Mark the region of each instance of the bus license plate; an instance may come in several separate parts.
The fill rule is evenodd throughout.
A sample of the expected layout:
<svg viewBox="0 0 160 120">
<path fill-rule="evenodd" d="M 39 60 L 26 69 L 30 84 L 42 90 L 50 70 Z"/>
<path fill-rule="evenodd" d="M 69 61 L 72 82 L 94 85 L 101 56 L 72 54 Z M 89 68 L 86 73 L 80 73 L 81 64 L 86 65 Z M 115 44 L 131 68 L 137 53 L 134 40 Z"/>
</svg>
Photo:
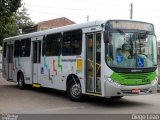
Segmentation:
<svg viewBox="0 0 160 120">
<path fill-rule="evenodd" d="M 132 93 L 136 94 L 140 93 L 140 89 L 132 89 Z"/>
</svg>

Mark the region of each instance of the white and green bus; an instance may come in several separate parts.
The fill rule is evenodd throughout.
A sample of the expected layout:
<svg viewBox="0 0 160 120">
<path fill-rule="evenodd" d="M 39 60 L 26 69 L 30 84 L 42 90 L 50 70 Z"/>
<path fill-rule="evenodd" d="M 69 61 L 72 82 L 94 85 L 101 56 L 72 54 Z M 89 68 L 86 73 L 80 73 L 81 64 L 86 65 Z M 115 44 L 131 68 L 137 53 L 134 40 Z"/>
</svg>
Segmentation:
<svg viewBox="0 0 160 120">
<path fill-rule="evenodd" d="M 76 24 L 28 34 L 7 38 L 3 42 L 3 77 L 10 81 L 17 82 L 20 89 L 23 89 L 28 84 L 34 87 L 43 87 L 56 89 L 66 91 L 70 99 L 74 101 L 81 101 L 84 95 L 90 95 L 109 98 L 115 97 L 119 98 L 124 96 L 133 95 L 152 94 L 157 92 L 157 43 L 153 24 L 138 21 L 124 20 L 108 20 L 106 21 L 96 21 L 80 24 Z"/>
</svg>

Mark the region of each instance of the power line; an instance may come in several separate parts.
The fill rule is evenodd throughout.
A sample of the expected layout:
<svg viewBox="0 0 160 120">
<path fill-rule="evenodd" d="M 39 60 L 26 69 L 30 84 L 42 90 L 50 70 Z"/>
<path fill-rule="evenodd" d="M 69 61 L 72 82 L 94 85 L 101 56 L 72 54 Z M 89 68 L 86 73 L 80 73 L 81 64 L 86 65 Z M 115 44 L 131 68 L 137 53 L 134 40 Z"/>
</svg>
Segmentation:
<svg viewBox="0 0 160 120">
<path fill-rule="evenodd" d="M 40 11 L 32 9 L 30 9 L 31 12 L 35 12 L 41 14 L 46 14 L 55 15 L 59 15 L 61 14 L 49 13 L 51 12 Z"/>
<path fill-rule="evenodd" d="M 39 6 L 31 5 L 27 5 L 25 6 L 31 7 L 44 8 L 55 9 L 59 9 L 72 10 L 72 11 L 75 10 L 83 10 L 81 9 L 69 8 L 59 8 L 51 6 Z"/>
<path fill-rule="evenodd" d="M 64 14 L 57 14 L 49 12 L 41 11 L 36 10 L 32 9 L 30 9 L 31 12 L 35 12 L 40 14 L 44 14 L 47 15 L 45 14 L 58 16 L 61 17 L 59 16 L 64 16 Z M 76 17 L 74 15 L 74 19 L 75 18 L 87 18 L 83 16 L 84 17 L 80 17 L 76 16 Z"/>
<path fill-rule="evenodd" d="M 87 19 L 87 23 L 89 20 L 89 15 L 87 15 L 87 18 L 86 16 Z"/>
</svg>

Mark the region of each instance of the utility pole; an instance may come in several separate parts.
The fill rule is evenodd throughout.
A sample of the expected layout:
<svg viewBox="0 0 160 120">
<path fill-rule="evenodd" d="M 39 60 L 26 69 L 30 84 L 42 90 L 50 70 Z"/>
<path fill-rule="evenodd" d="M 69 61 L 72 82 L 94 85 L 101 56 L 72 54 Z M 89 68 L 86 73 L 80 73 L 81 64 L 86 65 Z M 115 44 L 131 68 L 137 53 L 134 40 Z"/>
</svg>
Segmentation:
<svg viewBox="0 0 160 120">
<path fill-rule="evenodd" d="M 130 11 L 130 19 L 133 19 L 133 3 L 131 3 L 130 8 L 131 6 Z"/>
<path fill-rule="evenodd" d="M 87 19 L 87 23 L 89 20 L 89 15 L 87 15 L 87 18 L 86 16 Z"/>
</svg>

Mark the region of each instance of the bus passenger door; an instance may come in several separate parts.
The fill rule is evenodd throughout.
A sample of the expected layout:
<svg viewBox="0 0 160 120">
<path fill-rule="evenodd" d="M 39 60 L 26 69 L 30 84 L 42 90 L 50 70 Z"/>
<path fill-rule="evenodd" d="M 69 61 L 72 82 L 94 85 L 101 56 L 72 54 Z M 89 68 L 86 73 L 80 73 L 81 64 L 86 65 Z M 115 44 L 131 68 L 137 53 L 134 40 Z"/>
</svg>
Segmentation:
<svg viewBox="0 0 160 120">
<path fill-rule="evenodd" d="M 11 45 L 8 45 L 7 57 L 8 69 L 8 80 L 12 80 L 13 78 L 13 44 L 9 44 Z"/>
<path fill-rule="evenodd" d="M 96 93 L 100 94 L 101 92 L 101 33 L 97 32 L 98 33 L 92 33 L 86 34 L 86 48 L 87 52 L 86 57 L 86 88 L 87 92 Z"/>
<path fill-rule="evenodd" d="M 41 41 L 33 41 L 33 49 L 32 47 L 33 52 L 31 53 L 33 53 L 33 57 L 32 62 L 33 62 L 32 69 L 32 77 L 33 83 L 39 83 L 40 77 L 40 70 L 41 56 Z"/>
</svg>

